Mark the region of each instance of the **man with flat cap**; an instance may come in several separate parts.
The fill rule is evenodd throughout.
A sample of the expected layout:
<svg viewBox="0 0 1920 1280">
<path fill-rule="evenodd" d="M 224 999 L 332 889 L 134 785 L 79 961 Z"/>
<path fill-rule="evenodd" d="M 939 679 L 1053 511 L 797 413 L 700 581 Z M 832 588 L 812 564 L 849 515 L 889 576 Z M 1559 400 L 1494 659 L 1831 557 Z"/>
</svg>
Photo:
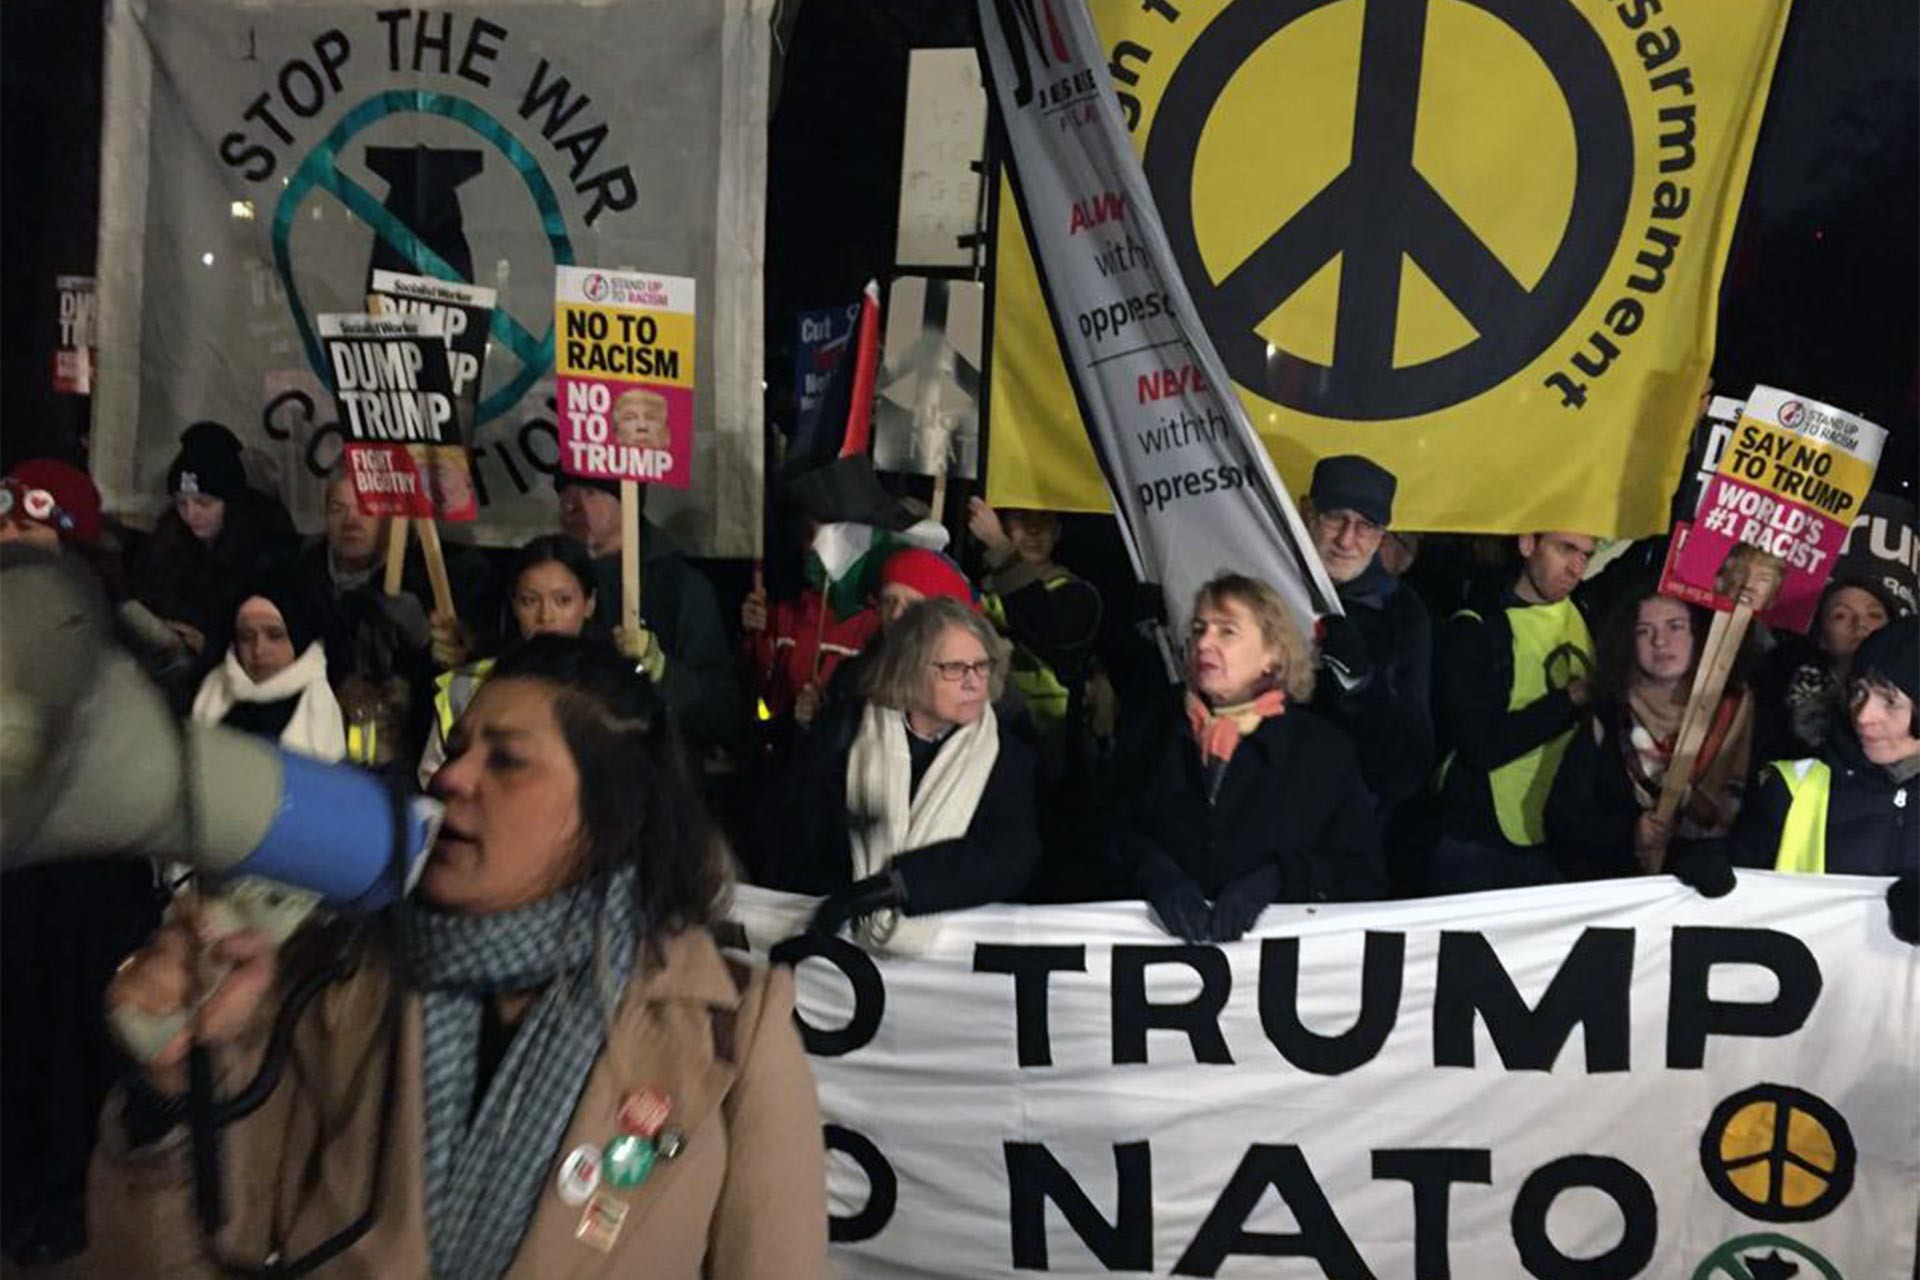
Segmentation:
<svg viewBox="0 0 1920 1280">
<path fill-rule="evenodd" d="M 1427 778 L 1435 758 L 1435 737 L 1429 702 L 1432 643 L 1431 621 L 1419 597 L 1382 566 L 1377 553 L 1390 522 L 1397 483 L 1393 474 L 1365 457 L 1344 454 L 1320 460 L 1301 506 L 1302 515 L 1346 614 L 1322 619 L 1319 641 L 1322 670 L 1312 707 L 1342 725 L 1356 741 L 1362 776 L 1382 813 L 1413 795 Z"/>
</svg>

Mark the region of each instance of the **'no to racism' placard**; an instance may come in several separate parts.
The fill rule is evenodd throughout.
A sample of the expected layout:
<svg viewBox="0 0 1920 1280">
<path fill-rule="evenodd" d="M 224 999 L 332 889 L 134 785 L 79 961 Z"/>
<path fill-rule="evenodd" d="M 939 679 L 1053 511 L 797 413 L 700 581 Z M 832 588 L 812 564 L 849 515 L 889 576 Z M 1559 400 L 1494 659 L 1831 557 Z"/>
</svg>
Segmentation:
<svg viewBox="0 0 1920 1280">
<path fill-rule="evenodd" d="M 359 506 L 369 514 L 465 521 L 477 517 L 477 503 L 460 434 L 441 318 L 420 315 L 378 316 L 349 314 L 318 316 L 321 337 L 346 439 L 345 451 Z"/>
<path fill-rule="evenodd" d="M 684 490 L 691 484 L 695 316 L 695 280 L 688 278 L 565 266 L 556 269 L 556 369 L 558 373 L 560 464 L 565 472 L 590 478 L 663 484 Z"/>
</svg>

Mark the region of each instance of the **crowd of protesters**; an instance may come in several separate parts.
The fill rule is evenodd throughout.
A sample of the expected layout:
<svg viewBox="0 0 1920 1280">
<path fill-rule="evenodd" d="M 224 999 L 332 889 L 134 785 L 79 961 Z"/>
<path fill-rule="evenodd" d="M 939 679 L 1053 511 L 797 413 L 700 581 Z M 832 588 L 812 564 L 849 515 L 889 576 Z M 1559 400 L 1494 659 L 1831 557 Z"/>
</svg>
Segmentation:
<svg viewBox="0 0 1920 1280">
<path fill-rule="evenodd" d="M 184 715 L 267 737 L 292 751 L 361 765 L 448 802 L 449 826 L 422 892 L 439 909 L 414 965 L 427 985 L 427 1043 L 414 1046 L 411 1158 L 428 1160 L 427 1229 L 395 1247 L 396 1266 L 468 1274 L 476 1247 L 517 1243 L 564 1118 L 499 1117 L 537 1156 L 501 1147 L 463 1157 L 437 1091 L 460 1078 L 476 1125 L 493 1077 L 605 1089 L 593 1054 L 572 1053 L 562 1012 L 459 996 L 512 970 L 523 986 L 576 965 L 590 944 L 552 927 L 591 885 L 599 940 L 656 936 L 740 1016 L 740 1048 L 765 1064 L 728 1102 L 738 1143 L 776 1143 L 802 1111 L 786 983 L 731 977 L 701 930 L 727 878 L 822 896 L 813 928 L 908 954 L 929 937 L 926 916 L 989 902 L 1143 900 L 1167 933 L 1195 942 L 1236 940 L 1274 903 L 1373 900 L 1665 872 L 1718 896 L 1740 868 L 1891 875 L 1889 927 L 1914 942 L 1920 825 L 1908 819 L 1920 762 L 1920 626 L 1875 579 L 1838 578 L 1822 598 L 1810 641 L 1755 628 L 1709 721 L 1681 806 L 1669 815 L 1660 802 L 1707 631 L 1707 613 L 1654 590 L 1657 549 L 1634 549 L 1595 574 L 1596 537 L 1571 529 L 1478 540 L 1456 572 L 1434 542 L 1393 530 L 1396 478 L 1362 456 L 1323 459 L 1299 505 L 1341 607 L 1305 633 L 1269 584 L 1220 564 L 1169 643 L 1159 603 L 1107 568 L 1056 513 L 966 503 L 951 531 L 852 458 L 780 483 L 781 544 L 735 607 L 659 527 L 641 523 L 639 622 L 621 623 L 621 511 L 614 485 L 561 476 L 554 531 L 497 556 L 448 544 L 452 612 L 437 609 L 417 545 L 388 591 L 389 523 L 360 513 L 345 474 L 328 481 L 325 534 L 302 545 L 278 500 L 250 482 L 240 442 L 216 423 L 189 427 L 165 479 L 173 505 L 145 539 L 109 532 L 85 472 L 43 459 L 13 469 L 0 536 L 82 558 L 112 597 L 125 641 Z M 67 1027 L 160 921 L 170 883 L 121 866 L 14 873 L 6 897 L 7 1017 Z M 71 1203 L 86 1173 L 90 1124 L 112 1069 L 91 1025 L 62 1079 L 42 1065 L 61 1056 L 7 1035 L 9 1125 L 43 1126 L 31 1165 L 7 1169 L 11 1252 L 60 1251 L 77 1226 L 29 1210 Z M 353 1011 L 377 1008 L 394 972 L 375 955 L 328 1010 L 327 1052 L 347 1072 L 366 1037 Z M 100 1159 L 118 1159 L 153 1134 L 176 1060 L 142 1074 Z M 114 982 L 114 1000 L 139 1000 L 170 982 L 168 932 L 191 927 L 177 911 Z M 785 1202 L 756 1247 L 760 1261 L 820 1248 L 817 1205 Z M 742 1222 L 773 1200 L 714 1152 L 705 1213 Z M 636 1026 L 674 996 L 648 973 L 607 976 Z M 107 1179 L 106 1204 L 135 1224 L 169 1212 L 147 1183 Z M 31 989 L 51 946 L 64 947 L 77 983 Z M 697 1257 L 701 1236 L 686 1222 L 653 1244 Z M 480 1208 L 487 1186 L 515 1201 L 504 1228 Z M 295 1160 L 270 1130 L 253 1130 L 258 1159 Z M 540 780 L 562 774 L 573 790 L 548 803 Z M 541 1065 L 505 1048 L 538 1038 Z M 586 854 L 555 842 L 577 826 Z M 465 1026 L 459 1050 L 435 1035 Z"/>
</svg>

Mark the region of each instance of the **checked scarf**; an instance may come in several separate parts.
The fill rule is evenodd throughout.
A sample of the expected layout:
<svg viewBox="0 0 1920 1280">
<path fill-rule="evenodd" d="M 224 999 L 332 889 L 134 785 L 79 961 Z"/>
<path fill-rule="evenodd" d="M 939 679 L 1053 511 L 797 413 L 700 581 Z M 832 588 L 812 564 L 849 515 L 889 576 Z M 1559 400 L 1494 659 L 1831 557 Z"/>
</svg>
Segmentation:
<svg viewBox="0 0 1920 1280">
<path fill-rule="evenodd" d="M 631 972 L 638 938 L 631 869 L 622 869 L 607 882 L 579 884 L 524 908 L 489 916 L 461 916 L 419 911 L 412 915 L 407 948 L 415 984 L 422 989 L 426 1145 L 425 1198 L 433 1272 L 444 1280 L 493 1280 L 506 1270 L 533 1215 L 543 1184 L 604 1040 L 612 1009 Z M 474 1103 L 483 1002 L 501 992 L 540 990 L 476 1109 Z"/>
</svg>

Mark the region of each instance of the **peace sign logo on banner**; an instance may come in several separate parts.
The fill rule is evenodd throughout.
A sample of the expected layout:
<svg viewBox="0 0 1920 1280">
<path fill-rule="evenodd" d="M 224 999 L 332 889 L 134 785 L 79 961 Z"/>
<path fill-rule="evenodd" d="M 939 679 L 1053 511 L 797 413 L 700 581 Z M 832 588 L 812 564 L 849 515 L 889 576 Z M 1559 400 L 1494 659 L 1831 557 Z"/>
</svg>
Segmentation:
<svg viewBox="0 0 1920 1280">
<path fill-rule="evenodd" d="M 1471 0 L 1474 7 L 1524 42 L 1551 77 L 1569 118 L 1576 157 L 1569 210 L 1557 246 L 1538 278 L 1523 280 L 1499 245 L 1488 244 L 1417 164 L 1417 143 L 1430 0 L 1367 0 L 1361 27 L 1350 161 L 1337 176 L 1236 263 L 1203 251 L 1209 229 L 1195 224 L 1195 184 L 1204 131 L 1229 98 L 1236 75 L 1271 40 L 1287 40 L 1289 27 L 1340 0 L 1237 1 L 1207 27 L 1172 74 L 1151 131 L 1144 159 L 1173 250 L 1214 341 L 1236 381 L 1290 407 L 1334 418 L 1380 420 L 1427 413 L 1470 399 L 1513 375 L 1558 339 L 1597 288 L 1618 243 L 1633 183 L 1632 129 L 1619 77 L 1592 26 L 1563 1 Z M 1323 363 L 1283 348 L 1260 333 L 1264 321 L 1337 259 L 1337 313 L 1330 360 Z M 1463 346 L 1415 363 L 1402 359 L 1403 262 L 1419 269 L 1474 333 Z M 1307 144 L 1312 133 L 1299 128 L 1278 154 L 1239 157 L 1242 164 L 1279 163 L 1287 147 Z"/>
</svg>

